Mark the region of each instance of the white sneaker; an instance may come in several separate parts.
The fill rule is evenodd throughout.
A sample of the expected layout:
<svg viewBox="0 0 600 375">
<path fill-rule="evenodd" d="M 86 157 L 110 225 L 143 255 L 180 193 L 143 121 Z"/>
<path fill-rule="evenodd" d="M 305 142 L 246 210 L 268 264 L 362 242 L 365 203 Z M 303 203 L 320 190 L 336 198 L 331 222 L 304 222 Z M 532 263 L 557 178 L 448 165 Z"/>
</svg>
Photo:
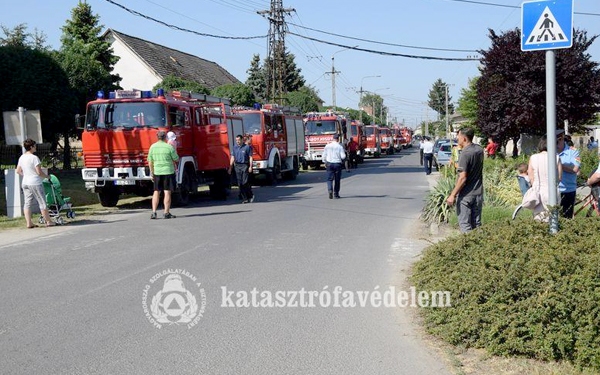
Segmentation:
<svg viewBox="0 0 600 375">
<path fill-rule="evenodd" d="M 249 202 L 252 203 L 254 202 L 255 198 L 254 194 L 250 199 Z"/>
</svg>

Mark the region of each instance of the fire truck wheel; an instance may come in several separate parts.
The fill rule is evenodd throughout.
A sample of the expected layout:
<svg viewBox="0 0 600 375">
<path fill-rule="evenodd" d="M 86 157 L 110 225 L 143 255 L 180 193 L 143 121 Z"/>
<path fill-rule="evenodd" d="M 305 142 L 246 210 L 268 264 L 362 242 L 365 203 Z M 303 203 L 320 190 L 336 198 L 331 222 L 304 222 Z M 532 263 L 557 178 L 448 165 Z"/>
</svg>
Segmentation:
<svg viewBox="0 0 600 375">
<path fill-rule="evenodd" d="M 302 161 L 302 170 L 307 170 L 309 167 L 307 162 L 306 161 Z"/>
<path fill-rule="evenodd" d="M 280 163 L 278 158 L 275 158 L 275 161 L 270 173 L 267 174 L 267 182 L 271 185 L 276 185 L 278 181 L 278 179 L 281 173 Z"/>
<path fill-rule="evenodd" d="M 114 207 L 117 205 L 119 198 L 119 192 L 115 189 L 104 188 L 104 189 L 99 192 L 98 194 L 99 200 L 102 206 L 105 207 Z"/>
<path fill-rule="evenodd" d="M 189 174 L 189 170 L 186 169 L 183 175 L 182 181 L 179 187 L 179 190 L 174 195 L 174 201 L 175 205 L 180 206 L 186 206 L 189 204 L 190 196 L 190 191 L 192 190 L 191 183 L 191 179 Z"/>
</svg>

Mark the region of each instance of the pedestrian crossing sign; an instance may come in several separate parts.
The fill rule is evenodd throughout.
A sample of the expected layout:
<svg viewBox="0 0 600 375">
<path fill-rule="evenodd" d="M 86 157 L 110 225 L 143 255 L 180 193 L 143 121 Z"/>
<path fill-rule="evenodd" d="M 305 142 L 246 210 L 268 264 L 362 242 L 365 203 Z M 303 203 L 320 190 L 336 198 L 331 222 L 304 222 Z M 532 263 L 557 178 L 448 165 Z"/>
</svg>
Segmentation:
<svg viewBox="0 0 600 375">
<path fill-rule="evenodd" d="M 572 46 L 573 23 L 573 0 L 537 0 L 539 1 L 523 2 L 522 7 L 521 48 L 522 51 L 530 51 L 569 48 Z"/>
</svg>

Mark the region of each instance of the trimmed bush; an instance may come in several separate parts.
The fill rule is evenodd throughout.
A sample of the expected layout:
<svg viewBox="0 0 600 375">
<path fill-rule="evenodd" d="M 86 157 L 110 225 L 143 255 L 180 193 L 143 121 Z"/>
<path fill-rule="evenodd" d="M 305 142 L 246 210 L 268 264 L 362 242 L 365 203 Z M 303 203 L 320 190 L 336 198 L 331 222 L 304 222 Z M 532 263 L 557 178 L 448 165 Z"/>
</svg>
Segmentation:
<svg viewBox="0 0 600 375">
<path fill-rule="evenodd" d="M 598 239 L 600 220 L 583 218 L 560 222 L 561 230 L 557 235 L 548 235 L 548 225 L 529 220 L 503 221 L 482 227 L 467 234 L 450 238 L 428 248 L 414 268 L 412 279 L 418 291 L 451 291 L 452 308 L 426 308 L 422 310 L 427 330 L 452 344 L 488 349 L 491 354 L 524 356 L 544 360 L 569 361 L 582 368 L 590 368 L 600 371 L 600 246 Z"/>
</svg>

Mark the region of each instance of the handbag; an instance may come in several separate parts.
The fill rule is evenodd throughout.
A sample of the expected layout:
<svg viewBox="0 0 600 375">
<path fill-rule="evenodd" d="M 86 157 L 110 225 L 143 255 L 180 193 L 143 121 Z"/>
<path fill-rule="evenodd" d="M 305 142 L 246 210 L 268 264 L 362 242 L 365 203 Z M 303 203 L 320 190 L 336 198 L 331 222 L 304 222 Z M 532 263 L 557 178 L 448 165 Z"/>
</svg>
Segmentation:
<svg viewBox="0 0 600 375">
<path fill-rule="evenodd" d="M 524 195 L 522 201 L 522 207 L 529 209 L 533 209 L 541 203 L 540 193 L 539 192 L 539 188 L 536 186 L 533 187 L 529 188 Z"/>
</svg>

